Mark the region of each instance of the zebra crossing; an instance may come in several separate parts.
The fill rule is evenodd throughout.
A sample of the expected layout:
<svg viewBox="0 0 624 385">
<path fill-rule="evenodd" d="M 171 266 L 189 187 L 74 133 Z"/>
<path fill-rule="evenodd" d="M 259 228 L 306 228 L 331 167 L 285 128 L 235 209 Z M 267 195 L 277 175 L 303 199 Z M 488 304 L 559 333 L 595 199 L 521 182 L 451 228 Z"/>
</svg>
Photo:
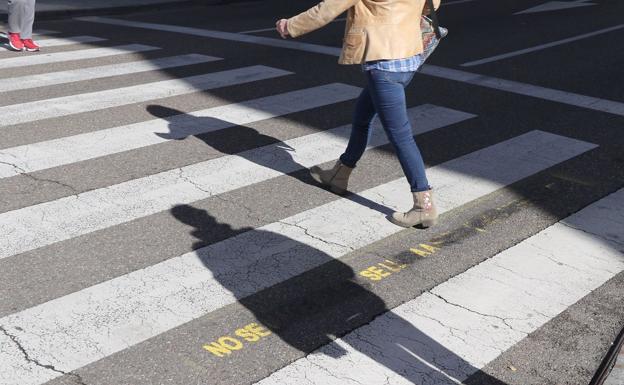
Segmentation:
<svg viewBox="0 0 624 385">
<path fill-rule="evenodd" d="M 343 262 L 350 254 L 404 231 L 385 219 L 394 210 L 407 210 L 411 199 L 405 180 L 390 172 L 381 182 L 345 197 L 328 196 L 325 202 L 298 210 L 319 188 L 307 184 L 303 194 L 290 198 L 295 211 L 238 228 L 199 208 L 217 201 L 235 202 L 240 192 L 251 192 L 259 198 L 281 192 L 282 179 L 339 157 L 347 142 L 351 126 L 328 116 L 328 127 L 283 140 L 271 137 L 252 148 L 236 152 L 217 140 L 202 139 L 213 154 L 205 160 L 181 166 L 172 159 L 170 169 L 136 175 L 128 180 L 0 212 L 0 277 L 26 259 L 53 257 L 83 274 L 80 280 L 66 282 L 57 296 L 25 299 L 26 306 L 0 306 L 0 385 L 62 384 L 117 368 L 120 379 L 124 374 L 124 355 L 164 353 L 156 347 L 160 340 L 190 334 L 189 325 L 209 323 L 212 334 L 233 326 L 212 321 L 242 311 L 251 322 L 236 336 L 196 341 L 191 349 L 214 368 L 243 347 L 242 339 L 258 341 L 265 336 L 272 344 L 296 351 L 283 356 L 272 355 L 274 371 L 257 370 L 257 384 L 311 383 L 315 384 L 380 383 L 460 383 L 537 329 L 624 270 L 622 247 L 624 194 L 620 190 L 393 309 L 387 309 L 368 325 L 355 314 L 345 336 L 327 335 L 323 342 L 301 347 L 291 341 L 248 299 L 330 264 Z M 178 78 L 0 106 L 0 129 L 81 114 L 81 121 L 94 127 L 89 132 L 15 146 L 0 146 L 0 184 L 10 185 L 16 178 L 54 170 L 61 172 L 70 165 L 108 162 L 111 156 L 175 144 L 179 155 L 191 141 L 217 132 L 233 143 L 255 124 L 274 122 L 297 113 L 321 113 L 335 104 L 353 102 L 362 89 L 345 83 L 320 84 L 273 94 L 270 81 L 298 76 L 292 71 L 265 65 L 250 65 Z M 509 186 L 597 149 L 596 143 L 534 129 L 428 168 L 440 212 L 446 216 Z M 48 46 L 75 44 L 75 50 L 40 55 L 0 57 L 0 68 L 31 67 L 134 53 L 160 52 L 166 56 L 138 61 L 0 78 L 0 90 L 7 93 L 154 71 L 227 62 L 228 58 L 194 53 L 172 56 L 160 47 L 137 44 L 93 48 L 80 45 L 107 39 L 80 36 L 48 40 Z M 51 249 L 67 247 L 85 256 L 101 246 L 104 230 L 128 228 L 152 217 L 157 225 L 163 217 L 174 218 L 191 229 L 198 242 L 180 249 L 165 250 L 158 258 L 143 254 L 138 265 L 111 257 L 91 266 L 75 266 L 72 258 Z M 261 87 L 266 96 L 179 113 L 108 128 L 84 114 L 147 102 L 156 110 L 160 99 L 182 97 L 234 86 Z M 452 130 L 479 117 L 478 111 L 463 111 L 442 105 L 422 104 L 408 109 L 417 136 L 443 129 Z M 172 353 L 175 358 L 169 365 L 188 366 L 190 372 L 203 374 L 205 383 L 222 383 L 223 378 L 212 377 L 195 359 Z M 44 292 L 51 281 L 40 278 L 47 266 L 35 264 L 28 268 L 39 273 L 21 277 L 24 285 Z M 387 148 L 389 143 L 377 121 L 368 152 Z M 407 267 L 387 260 L 385 270 L 369 270 L 382 278 Z M 142 232 L 161 231 L 164 240 L 173 236 L 165 226 L 138 227 Z M 113 260 L 120 265 L 105 273 L 97 271 Z M 244 363 L 234 361 L 226 371 L 245 370 Z M 0 282 L 0 295 L 18 294 Z M 52 270 L 47 273 L 63 281 L 64 272 Z M 353 282 L 370 282 L 361 274 Z M 375 290 L 361 283 L 357 290 Z M 607 224 L 595 220 L 607 217 Z"/>
</svg>

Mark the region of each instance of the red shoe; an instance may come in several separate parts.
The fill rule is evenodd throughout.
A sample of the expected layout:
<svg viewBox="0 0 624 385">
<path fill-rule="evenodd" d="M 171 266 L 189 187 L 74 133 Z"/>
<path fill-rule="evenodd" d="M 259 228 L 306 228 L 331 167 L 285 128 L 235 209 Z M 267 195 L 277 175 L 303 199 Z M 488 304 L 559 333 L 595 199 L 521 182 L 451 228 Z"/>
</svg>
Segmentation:
<svg viewBox="0 0 624 385">
<path fill-rule="evenodd" d="M 13 50 L 17 51 L 21 51 L 24 49 L 24 45 L 20 37 L 20 33 L 10 33 L 10 31 L 8 35 L 9 39 L 9 45 Z"/>
<path fill-rule="evenodd" d="M 24 39 L 23 41 L 22 39 L 23 47 L 24 47 L 26 51 L 33 52 L 39 51 L 40 49 L 40 47 L 31 39 Z"/>
</svg>

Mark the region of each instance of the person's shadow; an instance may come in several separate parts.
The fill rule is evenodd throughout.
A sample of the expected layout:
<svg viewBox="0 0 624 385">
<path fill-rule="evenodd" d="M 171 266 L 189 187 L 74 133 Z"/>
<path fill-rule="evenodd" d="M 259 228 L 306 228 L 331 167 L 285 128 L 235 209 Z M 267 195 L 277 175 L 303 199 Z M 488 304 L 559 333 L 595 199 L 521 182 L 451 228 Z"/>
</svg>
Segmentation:
<svg viewBox="0 0 624 385">
<path fill-rule="evenodd" d="M 347 353 L 332 340 L 369 322 L 378 315 L 389 311 L 383 299 L 355 280 L 355 274 L 351 267 L 312 247 L 276 233 L 252 228 L 234 229 L 226 223 L 220 223 L 206 211 L 187 205 L 179 205 L 170 210 L 174 217 L 193 228 L 191 234 L 198 240 L 193 245 L 199 258 L 219 284 L 233 294 L 239 303 L 252 312 L 258 321 L 289 345 L 306 354 L 324 346 L 320 352 L 336 358 Z M 381 338 L 373 338 L 348 336 L 342 340 L 355 350 L 367 356 L 415 384 L 455 384 L 452 379 L 465 380 L 471 375 L 480 371 L 394 313 L 388 313 L 383 329 L 388 332 Z M 232 243 L 221 247 L 202 247 L 213 242 L 215 232 Z M 501 381 L 481 372 L 478 384 L 506 385 Z"/>
<path fill-rule="evenodd" d="M 318 187 L 325 188 L 312 179 L 305 166 L 297 162 L 292 155 L 296 150 L 277 138 L 260 133 L 256 129 L 242 125 L 236 125 L 211 117 L 196 117 L 175 109 L 158 105 L 149 105 L 146 110 L 158 118 L 169 121 L 169 133 L 156 133 L 160 137 L 171 140 L 182 140 L 190 136 L 196 137 L 212 148 L 224 154 L 238 156 L 256 164 L 282 173 L 303 183 Z M 393 210 L 389 208 L 355 193 L 349 193 L 345 198 L 388 216 L 392 214 Z M 231 130 L 235 130 L 234 135 Z"/>
</svg>

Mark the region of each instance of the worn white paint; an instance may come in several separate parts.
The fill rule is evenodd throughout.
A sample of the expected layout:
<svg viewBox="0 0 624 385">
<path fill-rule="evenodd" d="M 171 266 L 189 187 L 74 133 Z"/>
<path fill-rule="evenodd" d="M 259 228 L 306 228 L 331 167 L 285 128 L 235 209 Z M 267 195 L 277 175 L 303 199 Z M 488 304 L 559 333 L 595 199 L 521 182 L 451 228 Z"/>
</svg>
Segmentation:
<svg viewBox="0 0 624 385">
<path fill-rule="evenodd" d="M 0 233 L 10 235 L 5 242 L 0 243 L 0 259 L 40 247 L 166 210 L 177 204 L 186 204 L 257 183 L 301 169 L 338 158 L 346 146 L 350 131 L 350 124 L 341 127 L 250 150 L 234 155 L 225 156 L 188 166 L 133 180 L 119 184 L 0 214 Z M 410 117 L 417 121 L 415 133 L 421 133 L 466 120 L 474 116 L 468 113 L 427 105 L 411 110 Z M 376 129 L 370 143 L 370 147 L 379 146 L 389 142 L 382 129 Z"/>
<path fill-rule="evenodd" d="M 607 100 L 528 84 L 485 76 L 432 65 L 424 65 L 419 73 L 494 89 L 562 103 L 585 108 L 624 116 L 624 103 Z M 241 34 L 207 30 L 195 28 L 161 24 L 140 22 L 100 17 L 87 17 L 80 20 L 136 28 L 140 28 L 200 36 L 289 49 L 334 56 L 340 56 L 341 49 L 337 47 L 332 47 L 299 42 L 290 40 L 277 39 Z"/>
<path fill-rule="evenodd" d="M 56 85 L 123 75 L 133 74 L 150 71 L 154 71 L 220 60 L 220 58 L 197 54 L 184 55 L 108 65 L 83 68 L 73 70 L 52 72 L 0 79 L 0 92 L 4 92 Z"/>
<path fill-rule="evenodd" d="M 544 12 L 557 11 L 570 9 L 574 8 L 592 6 L 598 4 L 587 0 L 571 0 L 567 1 L 549 1 L 545 3 L 532 7 L 522 11 L 515 13 L 515 15 L 522 14 L 528 14 Z"/>
<path fill-rule="evenodd" d="M 534 52 L 561 45 L 577 41 L 615 31 L 624 28 L 624 23 L 616 26 L 578 35 L 576 36 L 547 43 L 528 48 L 507 53 L 493 56 L 461 64 L 461 66 L 466 67 L 475 66 L 493 62 Z"/>
<path fill-rule="evenodd" d="M 0 178 L 8 177 L 41 170 L 140 148 L 166 142 L 173 139 L 178 139 L 266 119 L 353 99 L 359 95 L 361 88 L 336 83 L 222 106 L 215 107 L 186 114 L 172 116 L 165 119 L 158 119 L 67 137 L 0 150 Z"/>
<path fill-rule="evenodd" d="M 624 270 L 624 190 L 620 190 L 513 247 L 456 276 L 409 302 L 396 308 L 363 327 L 280 370 L 261 381 L 256 385 L 298 385 L 303 383 L 312 385 L 365 384 L 459 384 L 531 333 L 616 275 Z"/>
<path fill-rule="evenodd" d="M 259 65 L 176 79 L 147 83 L 126 87 L 67 96 L 5 106 L 0 107 L 0 127 L 50 118 L 66 116 L 85 112 L 89 112 L 141 102 L 163 98 L 176 96 L 228 86 L 284 76 L 291 74 L 287 71 Z"/>
<path fill-rule="evenodd" d="M 76 369 L 153 337 L 260 290 L 302 273 L 314 267 L 402 230 L 385 219 L 389 210 L 407 208 L 411 195 L 404 180 L 400 179 L 363 192 L 357 196 L 338 200 L 189 253 L 114 279 L 0 319 L 0 326 L 19 339 L 21 346 L 40 362 L 66 372 Z M 534 131 L 437 166 L 429 170 L 429 176 L 436 189 L 441 213 L 450 210 L 595 147 L 591 144 L 539 131 Z M 24 365 L 24 358 L 9 346 L 0 355 L 0 371 L 13 373 L 3 385 L 28 385 L 39 384 L 58 376 L 58 372 L 31 371 Z M 322 147 L 331 153 L 334 147 L 325 142 Z M 468 311 L 469 318 L 460 322 L 466 323 L 476 318 Z"/>
<path fill-rule="evenodd" d="M 49 64 L 77 60 L 92 59 L 110 56 L 137 53 L 155 50 L 160 48 L 138 44 L 129 44 L 129 45 L 101 48 L 93 48 L 80 50 L 59 52 L 55 53 L 48 53 L 42 52 L 36 55 L 22 55 L 8 58 L 0 59 L 0 69 L 12 68 L 44 64 Z"/>
</svg>

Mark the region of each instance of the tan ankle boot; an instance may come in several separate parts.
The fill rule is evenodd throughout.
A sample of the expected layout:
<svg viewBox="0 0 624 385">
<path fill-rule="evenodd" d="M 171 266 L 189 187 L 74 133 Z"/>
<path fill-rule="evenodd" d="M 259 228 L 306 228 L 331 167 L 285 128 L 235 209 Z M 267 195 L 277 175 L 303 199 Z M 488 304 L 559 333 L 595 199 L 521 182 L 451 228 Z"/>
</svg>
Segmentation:
<svg viewBox="0 0 624 385">
<path fill-rule="evenodd" d="M 419 224 L 425 228 L 435 225 L 437 222 L 438 214 L 433 199 L 433 193 L 431 189 L 427 191 L 413 193 L 414 207 L 409 211 L 404 213 L 398 212 L 394 212 L 390 220 L 395 224 L 404 227 L 411 227 Z"/>
<path fill-rule="evenodd" d="M 331 170 L 323 170 L 317 166 L 311 167 L 310 172 L 311 176 L 318 182 L 329 187 L 332 192 L 341 195 L 346 193 L 348 185 L 348 180 L 353 169 L 342 164 L 340 160 L 338 160 Z"/>
</svg>

